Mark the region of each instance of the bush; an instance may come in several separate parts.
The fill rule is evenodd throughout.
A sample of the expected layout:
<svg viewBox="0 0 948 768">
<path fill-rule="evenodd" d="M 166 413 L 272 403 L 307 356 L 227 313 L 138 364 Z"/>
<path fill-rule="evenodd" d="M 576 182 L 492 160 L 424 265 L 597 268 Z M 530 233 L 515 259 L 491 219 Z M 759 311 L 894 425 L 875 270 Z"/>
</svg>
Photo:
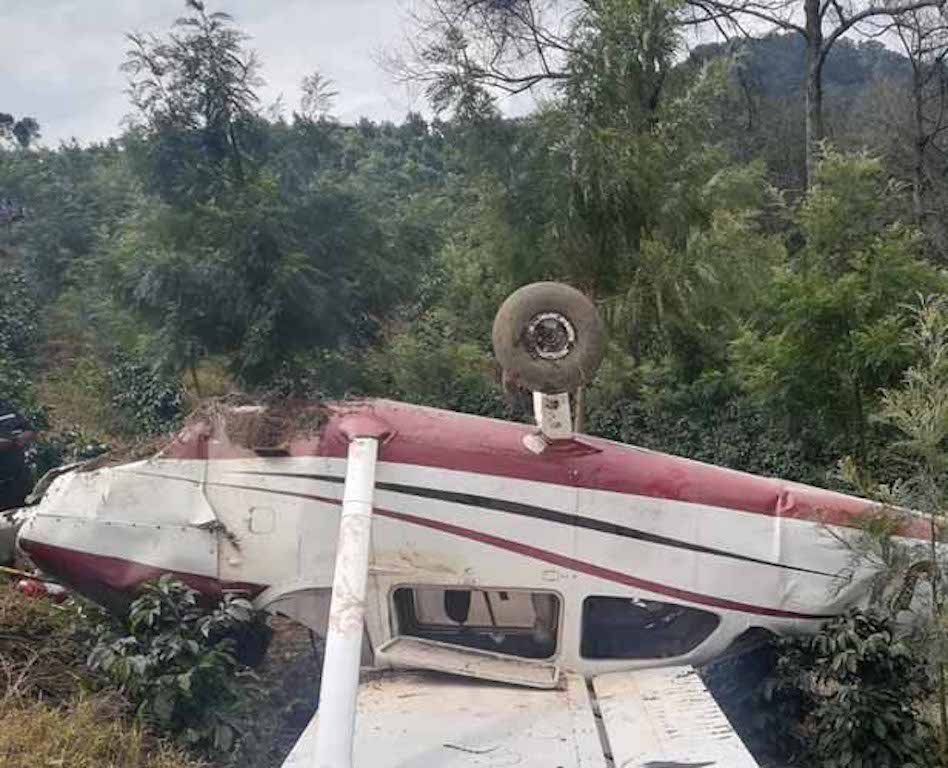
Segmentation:
<svg viewBox="0 0 948 768">
<path fill-rule="evenodd" d="M 112 394 L 112 402 L 122 417 L 121 421 L 126 430 L 133 434 L 157 434 L 169 431 L 176 425 L 183 411 L 183 392 L 177 381 L 161 373 L 158 369 L 120 351 L 113 352 L 113 362 L 107 373 Z"/>
<path fill-rule="evenodd" d="M 0 338 L 0 397 L 10 401 L 25 414 L 30 417 L 36 416 L 37 412 L 30 374 L 32 370 L 38 333 L 36 318 L 39 314 L 36 302 L 30 291 L 24 273 L 18 268 L 0 266 Z"/>
<path fill-rule="evenodd" d="M 897 766 L 920 768 L 937 764 L 933 731 L 921 716 L 918 704 L 929 691 L 924 664 L 906 643 L 897 639 L 891 620 L 875 612 L 853 611 L 828 623 L 818 635 L 781 640 L 776 678 L 768 686 L 771 700 L 776 702 L 803 698 L 806 703 L 801 709 L 806 714 L 796 730 L 797 741 L 808 764 L 837 768 L 886 768 Z"/>
<path fill-rule="evenodd" d="M 610 439 L 743 471 L 825 486 L 831 480 L 826 474 L 838 455 L 817 435 L 790 436 L 780 423 L 744 394 L 732 377 L 724 373 L 710 372 L 690 383 L 679 381 L 677 370 L 667 365 L 646 365 L 640 367 L 624 392 L 610 392 L 614 387 L 606 380 L 603 393 L 592 387 L 588 400 L 586 432 Z"/>
<path fill-rule="evenodd" d="M 0 266 L 0 285 L 4 286 L 0 294 L 0 359 L 15 359 L 24 360 L 32 357 L 38 331 L 36 320 L 38 315 L 36 302 L 29 289 L 26 278 L 20 269 Z"/>
<path fill-rule="evenodd" d="M 77 429 L 70 429 L 58 432 L 43 433 L 38 441 L 28 448 L 26 458 L 34 479 L 38 481 L 48 471 L 64 464 L 92 459 L 110 450 L 111 444 L 102 442 L 97 438 Z"/>
<path fill-rule="evenodd" d="M 105 632 L 89 656 L 88 663 L 91 668 L 105 673 L 137 706 L 139 714 L 159 730 L 179 736 L 189 746 L 228 753 L 235 745 L 237 735 L 229 720 L 242 704 L 238 681 L 252 674 L 238 662 L 233 633 L 249 629 L 257 619 L 249 601 L 228 595 L 210 613 L 200 606 L 198 593 L 169 575 L 144 586 L 141 595 L 132 604 L 127 619 L 119 632 Z"/>
</svg>

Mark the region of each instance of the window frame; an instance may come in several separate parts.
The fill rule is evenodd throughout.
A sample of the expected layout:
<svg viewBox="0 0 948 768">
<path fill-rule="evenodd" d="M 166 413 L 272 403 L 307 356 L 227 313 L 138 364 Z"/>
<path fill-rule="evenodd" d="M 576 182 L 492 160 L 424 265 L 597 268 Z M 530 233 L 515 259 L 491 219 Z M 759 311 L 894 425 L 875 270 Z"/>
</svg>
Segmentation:
<svg viewBox="0 0 948 768">
<path fill-rule="evenodd" d="M 533 589 L 518 587 L 459 584 L 407 583 L 400 582 L 391 586 L 388 592 L 388 605 L 391 637 L 416 637 L 422 639 L 433 639 L 427 635 L 406 633 L 401 623 L 401 614 L 395 594 L 401 590 L 412 590 L 425 589 L 451 591 L 489 592 L 504 592 L 531 595 L 535 594 L 552 596 L 555 600 L 556 614 L 553 626 L 553 645 L 549 654 L 542 656 L 526 656 L 498 650 L 490 652 L 517 659 L 548 662 L 562 655 L 564 643 L 564 617 L 566 613 L 566 598 L 560 591 L 553 589 Z M 529 635 L 529 629 L 512 628 L 505 630 L 496 630 L 525 635 Z M 477 646 L 467 646 L 447 640 L 438 639 L 435 641 L 457 646 L 459 648 L 472 648 L 476 650 Z M 491 627 L 471 626 L 472 630 L 486 634 Z M 416 628 L 427 626 L 418 622 L 412 602 L 412 610 Z M 430 635 L 437 635 L 439 630 L 433 629 Z"/>
<path fill-rule="evenodd" d="M 577 652 L 581 660 L 596 663 L 665 661 L 686 657 L 695 652 L 716 635 L 724 623 L 724 618 L 720 613 L 688 605 L 684 603 L 626 595 L 586 593 L 582 595 L 579 604 L 579 626 Z M 587 624 L 587 603 L 591 600 L 614 600 L 657 604 L 699 614 L 713 619 L 713 625 L 699 639 L 680 652 L 674 654 L 654 655 L 589 655 L 585 643 Z"/>
</svg>

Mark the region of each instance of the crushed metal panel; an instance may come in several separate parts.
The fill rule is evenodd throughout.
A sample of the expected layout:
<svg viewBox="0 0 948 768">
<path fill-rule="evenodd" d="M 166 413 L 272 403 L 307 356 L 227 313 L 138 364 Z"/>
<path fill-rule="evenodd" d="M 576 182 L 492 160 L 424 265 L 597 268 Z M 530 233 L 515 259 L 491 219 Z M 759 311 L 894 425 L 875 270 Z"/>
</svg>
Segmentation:
<svg viewBox="0 0 948 768">
<path fill-rule="evenodd" d="M 606 768 L 606 764 L 583 678 L 574 674 L 564 675 L 564 686 L 555 690 L 538 690 L 457 678 L 430 672 L 387 672 L 373 674 L 360 685 L 353 760 L 354 768 L 468 768 L 475 766 L 516 766 L 520 768 Z M 313 718 L 282 768 L 309 768 L 313 765 L 317 717 Z"/>
<path fill-rule="evenodd" d="M 559 678 L 558 666 L 540 661 L 524 659 L 483 650 L 470 648 L 419 638 L 399 636 L 381 646 L 377 652 L 378 663 L 400 668 L 421 669 L 448 673 L 460 676 L 514 684 L 542 689 L 556 688 Z"/>
<path fill-rule="evenodd" d="M 679 768 L 703 766 L 718 768 L 758 768 L 758 764 L 744 746 L 693 667 L 682 666 L 606 674 L 594 678 L 593 684 L 615 765 L 624 768 L 655 768 L 665 766 Z"/>
</svg>

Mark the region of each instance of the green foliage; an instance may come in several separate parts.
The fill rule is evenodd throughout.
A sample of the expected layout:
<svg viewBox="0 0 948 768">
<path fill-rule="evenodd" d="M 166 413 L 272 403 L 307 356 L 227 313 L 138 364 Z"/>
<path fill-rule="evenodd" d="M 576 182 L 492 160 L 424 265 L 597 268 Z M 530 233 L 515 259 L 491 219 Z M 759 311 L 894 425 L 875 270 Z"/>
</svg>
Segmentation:
<svg viewBox="0 0 948 768">
<path fill-rule="evenodd" d="M 131 44 L 122 69 L 129 75 L 130 97 L 138 112 L 139 125 L 153 141 L 141 147 L 148 167 L 151 184 L 167 202 L 186 204 L 208 200 L 233 183 L 242 184 L 245 171 L 244 145 L 249 128 L 256 115 L 258 99 L 255 89 L 261 84 L 255 55 L 244 48 L 247 36 L 235 26 L 227 13 L 206 13 L 202 3 L 189 2 L 189 14 L 176 20 L 172 29 L 164 38 L 137 34 L 127 36 Z"/>
<path fill-rule="evenodd" d="M 924 298 L 914 310 L 914 324 L 906 331 L 904 343 L 914 355 L 913 364 L 904 372 L 900 386 L 883 391 L 878 418 L 896 429 L 900 437 L 890 446 L 924 476 L 917 479 L 925 486 L 915 500 L 917 508 L 939 515 L 945 508 L 947 488 L 940 482 L 948 468 L 948 299 L 941 295 Z"/>
<path fill-rule="evenodd" d="M 33 292 L 45 300 L 51 300 L 64 288 L 71 270 L 84 258 L 93 253 L 100 236 L 109 233 L 138 197 L 137 182 L 129 171 L 126 159 L 116 144 L 83 148 L 74 144 L 64 145 L 55 151 L 0 152 L 0 193 L 25 206 L 25 218 L 0 234 L 0 247 L 6 245 L 20 252 Z"/>
<path fill-rule="evenodd" d="M 918 294 L 945 290 L 945 275 L 923 259 L 919 234 L 893 220 L 898 193 L 886 184 L 880 162 L 860 156 L 852 157 L 829 152 L 821 165 L 815 183 L 794 217 L 804 244 L 790 255 L 790 262 L 774 275 L 757 315 L 732 345 L 735 368 L 745 386 L 773 411 L 784 415 L 792 435 L 816 429 L 845 438 L 840 452 L 852 452 L 869 459 L 870 417 L 880 389 L 895 383 L 912 358 L 909 350 L 899 342 L 908 317 L 905 304 Z"/>
<path fill-rule="evenodd" d="M 33 141 L 40 137 L 40 126 L 34 117 L 24 117 L 17 119 L 11 114 L 0 112 L 0 142 L 5 141 L 9 143 L 13 143 L 20 148 L 27 149 Z"/>
<path fill-rule="evenodd" d="M 34 479 L 38 480 L 48 471 L 64 464 L 89 460 L 108 452 L 112 446 L 108 443 L 103 443 L 97 438 L 77 429 L 69 429 L 50 433 L 43 433 L 40 439 L 27 450 L 26 458 Z"/>
<path fill-rule="evenodd" d="M 914 310 L 914 323 L 905 333 L 905 344 L 914 355 L 913 363 L 904 373 L 900 385 L 884 390 L 876 418 L 894 430 L 895 438 L 888 447 L 888 455 L 899 468 L 900 479 L 890 490 L 896 502 L 914 508 L 928 517 L 931 533 L 928 551 L 920 560 L 917 552 L 905 553 L 910 548 L 892 535 L 877 537 L 881 544 L 902 553 L 902 560 L 911 559 L 902 587 L 904 595 L 902 609 L 915 609 L 915 624 L 919 645 L 927 650 L 930 674 L 938 683 L 937 707 L 939 720 L 941 756 L 948 756 L 948 653 L 945 587 L 948 565 L 938 544 L 948 504 L 948 381 L 948 303 L 943 295 L 922 298 Z M 930 587 L 929 609 L 920 615 L 912 602 L 914 582 L 922 574 Z M 899 571 L 890 568 L 886 574 L 891 578 Z"/>
<path fill-rule="evenodd" d="M 226 752 L 234 748 L 237 735 L 227 718 L 240 704 L 238 678 L 247 675 L 237 660 L 232 634 L 256 621 L 249 601 L 228 594 L 210 613 L 199 605 L 198 593 L 167 574 L 156 581 L 143 586 L 141 595 L 133 602 L 120 634 L 106 633 L 91 652 L 88 661 L 90 667 L 107 675 L 137 706 L 139 715 L 162 731 L 176 734 L 188 745 Z"/>
<path fill-rule="evenodd" d="M 683 382 L 681 369 L 668 365 L 641 365 L 633 372 L 619 370 L 616 382 L 612 381 L 614 361 L 608 359 L 588 397 L 586 431 L 611 439 L 741 470 L 821 485 L 830 483 L 826 470 L 836 456 L 831 447 L 820 443 L 819 436 L 792 435 L 764 408 L 746 395 L 732 376 L 708 371 L 692 382 Z"/>
<path fill-rule="evenodd" d="M 796 739 L 806 763 L 834 768 L 906 766 L 929 766 L 936 765 L 932 732 L 918 711 L 918 701 L 928 691 L 928 681 L 923 665 L 908 644 L 898 638 L 892 622 L 876 613 L 851 612 L 829 622 L 819 634 L 781 640 L 776 679 L 767 687 L 771 699 L 805 697 L 806 703 L 802 708 L 806 714 L 796 733 Z"/>
<path fill-rule="evenodd" d="M 35 403 L 31 385 L 31 376 L 34 365 L 35 347 L 38 340 L 37 305 L 22 269 L 0 265 L 0 345 L 0 398 L 7 399 L 25 411 L 34 410 Z"/>
<path fill-rule="evenodd" d="M 168 432 L 177 424 L 183 412 L 183 396 L 181 388 L 177 381 L 164 375 L 154 366 L 117 350 L 113 353 L 111 366 L 108 372 L 113 405 L 122 413 L 124 427 L 133 434 L 156 434 Z"/>
<path fill-rule="evenodd" d="M 506 403 L 498 386 L 498 372 L 491 356 L 483 346 L 466 339 L 466 329 L 459 328 L 453 315 L 443 310 L 432 310 L 419 318 L 407 328 L 391 334 L 383 350 L 376 351 L 368 362 L 369 370 L 378 372 L 373 381 L 373 390 L 380 395 L 383 391 L 413 402 L 451 408 L 465 412 L 499 417 L 512 416 L 512 408 Z"/>
</svg>

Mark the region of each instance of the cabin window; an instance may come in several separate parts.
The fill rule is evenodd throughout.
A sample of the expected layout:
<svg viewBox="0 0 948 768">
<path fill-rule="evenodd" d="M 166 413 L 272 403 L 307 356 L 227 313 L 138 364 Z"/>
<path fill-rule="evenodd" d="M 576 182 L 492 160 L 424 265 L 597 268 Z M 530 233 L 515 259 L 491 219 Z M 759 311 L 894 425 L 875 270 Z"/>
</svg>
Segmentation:
<svg viewBox="0 0 948 768">
<path fill-rule="evenodd" d="M 463 589 L 423 586 L 399 587 L 392 593 L 398 634 L 528 658 L 550 658 L 556 649 L 560 610 L 560 599 L 552 593 L 490 589 Z"/>
<path fill-rule="evenodd" d="M 588 659 L 644 659 L 677 657 L 689 653 L 711 635 L 721 622 L 716 614 L 676 604 L 632 598 L 590 596 L 584 600 L 582 614 L 581 656 Z"/>
</svg>

